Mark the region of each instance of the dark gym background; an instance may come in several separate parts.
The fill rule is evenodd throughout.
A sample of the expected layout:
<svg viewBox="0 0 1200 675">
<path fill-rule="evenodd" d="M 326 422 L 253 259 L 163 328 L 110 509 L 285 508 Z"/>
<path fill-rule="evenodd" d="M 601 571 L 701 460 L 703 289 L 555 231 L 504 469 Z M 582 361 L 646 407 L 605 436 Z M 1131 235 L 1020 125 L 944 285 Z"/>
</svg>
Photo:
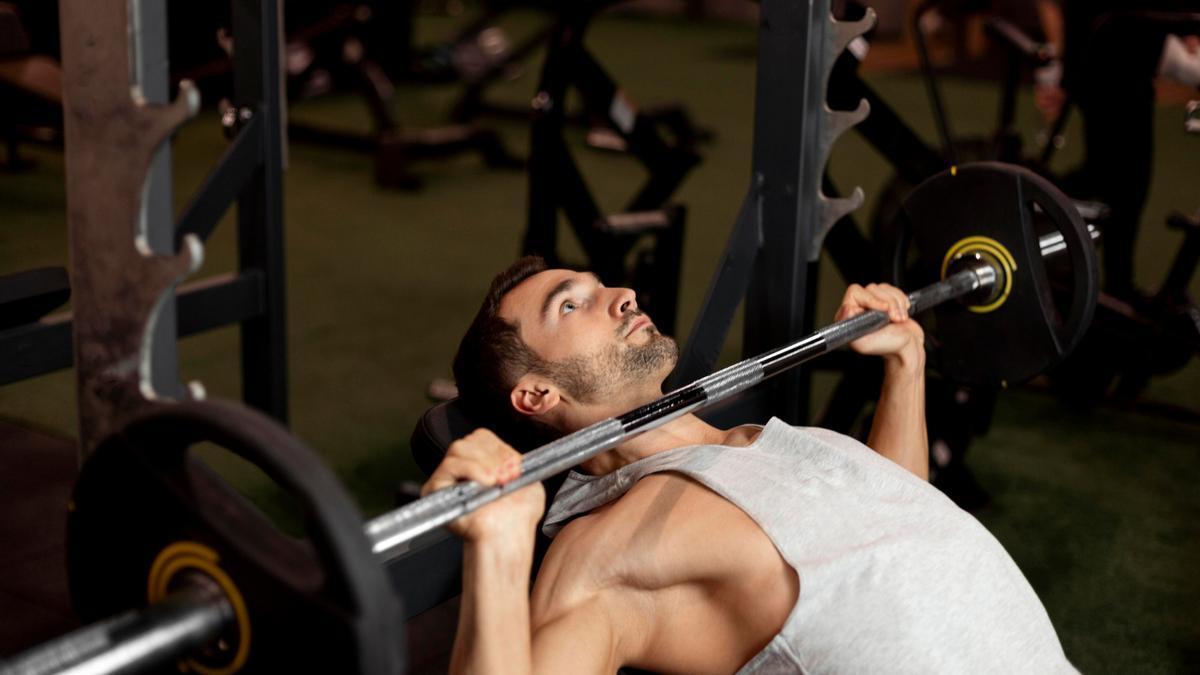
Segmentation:
<svg viewBox="0 0 1200 675">
<path fill-rule="evenodd" d="M 487 169 L 474 155 L 418 164 L 421 192 L 385 191 L 375 185 L 368 156 L 293 143 L 285 179 L 291 422 L 295 433 L 333 464 L 368 516 L 390 507 L 399 482 L 421 479 L 408 454 L 408 437 L 417 418 L 431 403 L 425 391 L 431 379 L 448 376 L 451 356 L 492 275 L 516 256 L 525 219 L 526 179 L 522 172 Z M 1200 364 L 1194 359 L 1182 372 L 1152 381 L 1138 409 L 1101 408 L 1089 414 L 1068 412 L 1038 386 L 1002 393 L 991 433 L 973 443 L 967 462 L 993 501 L 978 517 L 1006 546 L 1045 602 L 1069 657 L 1083 672 L 1162 672 L 1200 669 L 1200 423 Z M 705 158 L 677 196 L 689 208 L 679 326 L 690 326 L 749 179 L 756 28 L 748 22 L 609 14 L 596 19 L 588 43 L 632 97 L 642 104 L 681 102 L 717 139 L 701 148 Z M 1194 212 L 1200 203 L 1200 138 L 1183 134 L 1179 92 L 1165 89 L 1155 113 L 1155 172 L 1136 253 L 1138 285 L 1156 287 L 1182 237 L 1163 225 L 1170 211 Z M 28 147 L 37 169 L 0 176 L 0 273 L 67 262 L 62 154 Z M 0 388 L 0 420 L 68 439 L 75 433 L 74 375 L 67 371 Z M 928 140 L 935 138 L 927 101 L 910 46 L 894 41 L 877 43 L 865 63 L 866 79 Z M 202 381 L 211 398 L 238 398 L 236 330 L 231 328 L 181 342 L 182 379 Z M 174 141 L 175 199 L 180 208 L 226 145 L 215 112 L 209 109 L 185 126 Z M 582 129 L 569 131 L 580 162 L 604 207 L 615 210 L 643 177 L 628 157 L 585 149 Z M 848 133 L 833 151 L 832 176 L 843 189 L 863 185 L 869 201 L 859 215 L 868 214 L 890 171 L 859 137 Z M 944 93 L 958 133 L 989 132 L 1000 93 L 996 81 L 944 79 Z M 399 118 L 412 125 L 441 123 L 456 88 L 406 84 L 396 97 Z M 332 97 L 292 106 L 293 118 L 367 127 L 367 112 L 352 98 Z M 262 479 L 227 460 L 215 460 L 233 483 L 270 509 L 277 508 Z M 223 224 L 209 243 L 201 275 L 233 266 L 232 228 Z M 423 14 L 417 23 L 417 41 L 428 44 L 449 35 L 465 18 Z M 495 99 L 525 106 L 536 84 L 537 57 L 522 77 L 495 90 Z M 822 268 L 818 322 L 828 322 L 844 285 L 829 264 Z M 488 120 L 513 150 L 527 152 L 527 126 L 517 120 Z M 1076 118 L 1053 165 L 1061 169 L 1080 161 L 1082 133 Z M 1029 144 L 1040 125 L 1027 87 L 1020 102 L 1018 124 Z M 503 24 L 515 36 L 531 31 L 536 17 L 518 12 Z M 818 374 L 813 405 L 819 408 L 832 380 Z M 725 348 L 725 362 L 741 352 L 736 335 Z M 1174 406 L 1192 410 L 1191 417 L 1170 414 Z M 1200 278 L 1189 289 L 1200 296 Z"/>
</svg>

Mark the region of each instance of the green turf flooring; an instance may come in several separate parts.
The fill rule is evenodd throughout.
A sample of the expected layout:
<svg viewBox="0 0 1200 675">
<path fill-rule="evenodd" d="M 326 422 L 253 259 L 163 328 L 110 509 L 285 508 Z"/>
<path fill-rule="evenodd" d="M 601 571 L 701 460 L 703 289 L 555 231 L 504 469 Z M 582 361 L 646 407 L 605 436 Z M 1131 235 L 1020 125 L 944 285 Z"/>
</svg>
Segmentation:
<svg viewBox="0 0 1200 675">
<path fill-rule="evenodd" d="M 518 250 L 525 209 L 525 179 L 520 171 L 487 170 L 475 156 L 428 162 L 416 167 L 426 186 L 418 193 L 387 192 L 373 185 L 371 159 L 351 153 L 292 144 L 286 182 L 289 355 L 293 430 L 332 463 L 368 514 L 388 508 L 397 482 L 418 477 L 408 454 L 408 437 L 418 416 L 429 405 L 425 387 L 432 378 L 448 376 L 451 355 L 491 275 L 509 263 Z M 992 433 L 973 445 L 968 461 L 994 502 L 980 518 L 1007 547 L 1044 599 L 1070 658 L 1085 672 L 1179 672 L 1200 669 L 1200 441 L 1200 426 L 1136 412 L 1105 410 L 1090 415 L 1068 414 L 1045 394 L 1021 389 L 1001 397 Z M 755 63 L 753 28 L 731 24 L 609 17 L 597 20 L 588 37 L 594 51 L 632 97 L 643 104 L 684 103 L 697 121 L 718 133 L 677 197 L 690 208 L 679 325 L 689 327 L 749 181 Z M 38 150 L 36 171 L 0 177 L 0 273 L 66 262 L 62 157 Z M 1183 136 L 1179 109 L 1161 108 L 1156 117 L 1156 172 L 1137 253 L 1139 284 L 1153 289 L 1181 238 L 1163 227 L 1166 213 L 1200 207 L 1200 139 Z M 0 417 L 61 434 L 74 434 L 73 377 L 65 371 L 0 389 Z M 212 398 L 239 396 L 236 331 L 228 328 L 181 343 L 181 377 L 203 382 Z M 214 113 L 207 112 L 181 129 L 173 145 L 177 204 L 183 205 L 226 146 Z M 604 208 L 618 208 L 644 176 L 627 157 L 583 149 L 581 131 L 569 132 L 581 164 Z M 831 173 L 842 190 L 864 186 L 868 214 L 890 171 L 863 141 L 850 133 L 835 147 Z M 944 89 L 958 134 L 985 133 L 992 126 L 999 93 L 992 82 L 949 81 Z M 906 75 L 870 77 L 871 84 L 927 139 L 933 130 L 920 79 Z M 414 125 L 441 123 L 456 90 L 448 87 L 402 87 L 395 106 L 402 121 Z M 1195 360 L 1181 372 L 1153 382 L 1144 397 L 1200 410 L 1200 369 Z M 365 127 L 366 109 L 346 97 L 294 105 L 294 117 Z M 202 276 L 226 271 L 234 265 L 232 221 L 228 219 L 210 240 Z M 273 510 L 280 509 L 263 479 L 228 460 L 216 459 L 233 482 Z M 495 100 L 524 106 L 534 92 L 536 60 L 523 76 L 497 89 Z M 828 264 L 822 270 L 818 316 L 830 319 L 843 285 Z M 514 150 L 524 155 L 529 136 L 522 122 L 488 121 Z M 421 40 L 433 41 L 463 19 L 431 18 L 420 22 Z M 1081 158 L 1078 120 L 1056 165 L 1063 169 Z M 1019 123 L 1028 140 L 1038 128 L 1030 99 L 1022 98 Z M 533 17 L 517 15 L 508 26 L 515 34 L 531 29 Z M 730 361 L 741 352 L 735 335 L 723 354 Z M 830 381 L 818 377 L 817 406 Z"/>
</svg>

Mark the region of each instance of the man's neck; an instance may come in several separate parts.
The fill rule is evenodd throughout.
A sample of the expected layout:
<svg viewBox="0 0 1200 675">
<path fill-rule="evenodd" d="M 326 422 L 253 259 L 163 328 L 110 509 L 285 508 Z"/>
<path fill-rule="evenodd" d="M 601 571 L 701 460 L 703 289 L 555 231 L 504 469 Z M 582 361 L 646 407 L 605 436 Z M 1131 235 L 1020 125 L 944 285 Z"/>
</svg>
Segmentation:
<svg viewBox="0 0 1200 675">
<path fill-rule="evenodd" d="M 722 444 L 728 441 L 733 432 L 716 428 L 692 414 L 688 414 L 649 431 L 643 433 L 581 464 L 580 468 L 586 473 L 593 475 L 607 474 L 635 461 L 680 447 L 707 444 Z"/>
</svg>

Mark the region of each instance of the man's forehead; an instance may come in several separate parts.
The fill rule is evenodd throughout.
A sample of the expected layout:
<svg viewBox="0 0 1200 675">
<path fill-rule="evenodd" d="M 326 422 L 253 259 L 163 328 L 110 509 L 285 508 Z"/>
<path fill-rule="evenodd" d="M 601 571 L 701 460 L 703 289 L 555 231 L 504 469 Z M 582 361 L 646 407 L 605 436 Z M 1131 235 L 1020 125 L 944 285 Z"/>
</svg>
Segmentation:
<svg viewBox="0 0 1200 675">
<path fill-rule="evenodd" d="M 531 320 L 537 317 L 546 295 L 561 284 L 568 281 L 583 281 L 590 276 L 573 270 L 556 268 L 541 271 L 525 279 L 510 290 L 501 300 L 498 315 L 509 322 L 522 322 L 522 319 Z"/>
</svg>

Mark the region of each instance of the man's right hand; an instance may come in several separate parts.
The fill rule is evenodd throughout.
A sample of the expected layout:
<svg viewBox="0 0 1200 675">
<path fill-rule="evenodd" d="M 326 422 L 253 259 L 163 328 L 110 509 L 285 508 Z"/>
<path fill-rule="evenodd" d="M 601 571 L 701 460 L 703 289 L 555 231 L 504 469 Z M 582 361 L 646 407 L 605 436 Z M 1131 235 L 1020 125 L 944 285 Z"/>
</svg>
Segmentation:
<svg viewBox="0 0 1200 675">
<path fill-rule="evenodd" d="M 422 488 L 422 496 L 462 481 L 472 481 L 485 486 L 509 483 L 518 477 L 521 471 L 521 454 L 487 429 L 479 429 L 451 444 L 444 459 Z M 545 503 L 544 487 L 538 482 L 495 501 L 449 524 L 450 530 L 473 544 L 503 538 L 526 540 L 542 515 Z"/>
</svg>

